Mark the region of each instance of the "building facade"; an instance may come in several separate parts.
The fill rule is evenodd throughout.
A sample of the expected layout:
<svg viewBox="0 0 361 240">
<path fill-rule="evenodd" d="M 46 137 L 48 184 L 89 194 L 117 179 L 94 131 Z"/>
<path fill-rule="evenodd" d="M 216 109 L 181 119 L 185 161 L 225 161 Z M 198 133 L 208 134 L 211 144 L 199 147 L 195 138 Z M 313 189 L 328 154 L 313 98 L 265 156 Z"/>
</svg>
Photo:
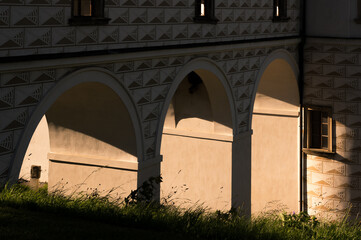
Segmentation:
<svg viewBox="0 0 361 240">
<path fill-rule="evenodd" d="M 28 178 L 31 165 L 42 165 L 41 181 L 49 181 L 49 187 L 67 192 L 87 190 L 105 192 L 112 188 L 115 195 L 123 197 L 151 176 L 163 176 L 158 197 L 182 204 L 199 204 L 219 209 L 228 209 L 232 206 L 241 206 L 248 212 L 256 213 L 271 207 L 286 207 L 291 211 L 308 210 L 315 214 L 326 212 L 334 217 L 343 214 L 352 202 L 352 213 L 358 214 L 361 194 L 359 170 L 358 103 L 359 94 L 358 61 L 359 41 L 346 39 L 354 36 L 319 31 L 324 26 L 316 10 L 324 6 L 297 0 L 217 0 L 211 1 L 171 0 L 159 1 L 155 0 L 135 1 L 115 0 L 99 1 L 1 0 L 0 5 L 0 158 L 0 173 L 3 181 L 16 181 L 19 177 Z M 327 139 L 327 145 L 316 146 L 317 132 L 317 116 L 324 113 L 325 109 L 331 109 L 326 123 L 319 123 L 330 131 L 326 135 L 322 130 L 319 139 Z M 331 37 L 343 38 L 341 45 L 339 39 L 324 38 Z M 354 17 L 348 13 L 348 20 Z"/>
<path fill-rule="evenodd" d="M 359 214 L 361 205 L 360 176 L 360 139 L 358 122 L 360 122 L 360 97 L 361 97 L 359 72 L 361 71 L 359 56 L 361 30 L 359 22 L 359 10 L 361 6 L 359 1 L 319 1 L 315 2 L 307 1 L 306 14 L 306 44 L 304 50 L 304 90 L 303 99 L 305 105 L 329 107 L 332 111 L 332 151 L 328 153 L 316 152 L 309 152 L 305 157 L 307 165 L 307 188 L 308 208 L 311 214 L 316 213 L 333 218 L 341 218 L 348 210 L 353 217 Z M 328 9 L 326 11 L 320 9 Z"/>
</svg>

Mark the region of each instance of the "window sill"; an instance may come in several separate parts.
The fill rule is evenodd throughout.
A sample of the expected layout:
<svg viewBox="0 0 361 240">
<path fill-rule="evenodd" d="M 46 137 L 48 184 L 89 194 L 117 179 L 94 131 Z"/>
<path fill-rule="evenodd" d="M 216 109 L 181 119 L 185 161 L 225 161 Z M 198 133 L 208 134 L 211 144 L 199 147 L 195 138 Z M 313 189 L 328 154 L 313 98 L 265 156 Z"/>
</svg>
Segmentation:
<svg viewBox="0 0 361 240">
<path fill-rule="evenodd" d="M 96 25 L 107 25 L 110 20 L 110 18 L 95 17 L 87 16 L 80 16 L 76 17 L 72 17 L 70 20 L 69 18 L 69 25 L 75 26 Z"/>
<path fill-rule="evenodd" d="M 197 23 L 204 23 L 213 24 L 217 24 L 218 20 L 219 21 L 218 19 L 214 17 L 201 16 L 197 16 L 193 18 L 194 22 Z"/>
<path fill-rule="evenodd" d="M 290 17 L 276 17 L 274 16 L 272 20 L 272 22 L 288 22 L 290 19 Z"/>
<path fill-rule="evenodd" d="M 317 149 L 307 148 L 303 148 L 303 153 L 317 155 L 321 155 L 319 154 L 326 155 L 332 155 L 336 153 L 337 152 L 327 150 L 325 149 Z"/>
</svg>

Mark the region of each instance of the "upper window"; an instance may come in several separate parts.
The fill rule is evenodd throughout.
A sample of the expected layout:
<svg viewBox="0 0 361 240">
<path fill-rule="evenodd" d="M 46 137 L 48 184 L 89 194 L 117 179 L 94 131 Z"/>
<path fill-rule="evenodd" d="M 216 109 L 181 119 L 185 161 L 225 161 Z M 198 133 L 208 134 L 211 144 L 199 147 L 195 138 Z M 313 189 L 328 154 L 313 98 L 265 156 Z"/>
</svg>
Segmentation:
<svg viewBox="0 0 361 240">
<path fill-rule="evenodd" d="M 286 21 L 290 19 L 287 16 L 287 0 L 274 0 L 273 9 L 273 21 Z"/>
<path fill-rule="evenodd" d="M 204 23 L 212 23 L 214 24 L 218 22 L 218 20 L 214 15 L 214 0 L 195 0 L 195 15 L 194 20 L 195 22 Z"/>
<path fill-rule="evenodd" d="M 110 19 L 104 17 L 104 0 L 72 0 L 72 17 L 73 18 L 69 19 L 69 24 L 76 25 L 99 25 L 106 24 L 108 23 Z"/>
<path fill-rule="evenodd" d="M 306 150 L 316 151 L 321 152 L 328 152 L 333 153 L 332 146 L 332 125 L 331 108 L 323 107 L 305 107 L 305 124 L 306 130 L 305 134 L 306 134 L 305 142 Z"/>
<path fill-rule="evenodd" d="M 357 0 L 357 16 L 354 20 L 357 24 L 361 24 L 361 0 Z"/>
</svg>

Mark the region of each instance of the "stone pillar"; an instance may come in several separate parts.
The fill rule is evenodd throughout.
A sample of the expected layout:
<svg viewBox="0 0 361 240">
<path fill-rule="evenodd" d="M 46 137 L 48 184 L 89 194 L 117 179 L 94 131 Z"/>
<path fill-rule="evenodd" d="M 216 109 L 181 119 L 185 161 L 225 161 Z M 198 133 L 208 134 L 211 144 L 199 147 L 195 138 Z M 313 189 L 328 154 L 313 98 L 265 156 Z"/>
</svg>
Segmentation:
<svg viewBox="0 0 361 240">
<path fill-rule="evenodd" d="M 161 168 L 162 155 L 159 155 L 149 160 L 141 162 L 138 165 L 138 179 L 137 184 L 139 188 L 144 182 L 148 180 L 152 177 L 156 177 L 155 178 L 160 176 Z M 155 190 L 153 194 L 154 198 L 154 200 L 159 201 L 160 199 L 160 184 L 154 184 Z"/>
<path fill-rule="evenodd" d="M 247 131 L 234 136 L 232 151 L 232 207 L 240 207 L 242 212 L 247 215 L 251 215 L 251 139 L 252 131 Z"/>
</svg>

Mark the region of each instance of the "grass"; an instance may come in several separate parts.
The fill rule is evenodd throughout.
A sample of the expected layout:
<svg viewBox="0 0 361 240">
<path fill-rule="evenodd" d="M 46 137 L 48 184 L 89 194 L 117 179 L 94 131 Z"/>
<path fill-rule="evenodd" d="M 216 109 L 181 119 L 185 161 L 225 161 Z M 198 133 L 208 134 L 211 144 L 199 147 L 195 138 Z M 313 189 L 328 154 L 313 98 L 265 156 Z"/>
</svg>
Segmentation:
<svg viewBox="0 0 361 240">
<path fill-rule="evenodd" d="M 122 239 L 170 239 L 184 239 L 181 235 L 167 232 L 158 231 L 126 227 L 122 227 L 115 224 L 105 223 L 95 219 L 86 219 L 76 216 L 65 215 L 48 212 L 39 212 L 32 210 L 20 209 L 6 206 L 4 207 L 0 207 L 0 239 L 112 239 L 122 237 Z"/>
<path fill-rule="evenodd" d="M 305 213 L 295 214 L 266 214 L 261 217 L 250 219 L 240 215 L 238 211 L 222 212 L 207 212 L 200 208 L 190 209 L 180 209 L 171 205 L 164 205 L 143 201 L 128 201 L 128 203 L 116 201 L 111 201 L 105 197 L 101 197 L 96 194 L 80 196 L 76 198 L 67 197 L 57 194 L 48 194 L 46 187 L 35 191 L 20 185 L 15 185 L 11 187 L 5 187 L 0 193 L 0 239 L 111 239 L 115 237 L 125 239 L 187 239 L 191 238 L 210 239 L 357 239 L 361 239 L 361 227 L 360 223 L 344 221 L 340 222 L 319 222 Z"/>
</svg>

